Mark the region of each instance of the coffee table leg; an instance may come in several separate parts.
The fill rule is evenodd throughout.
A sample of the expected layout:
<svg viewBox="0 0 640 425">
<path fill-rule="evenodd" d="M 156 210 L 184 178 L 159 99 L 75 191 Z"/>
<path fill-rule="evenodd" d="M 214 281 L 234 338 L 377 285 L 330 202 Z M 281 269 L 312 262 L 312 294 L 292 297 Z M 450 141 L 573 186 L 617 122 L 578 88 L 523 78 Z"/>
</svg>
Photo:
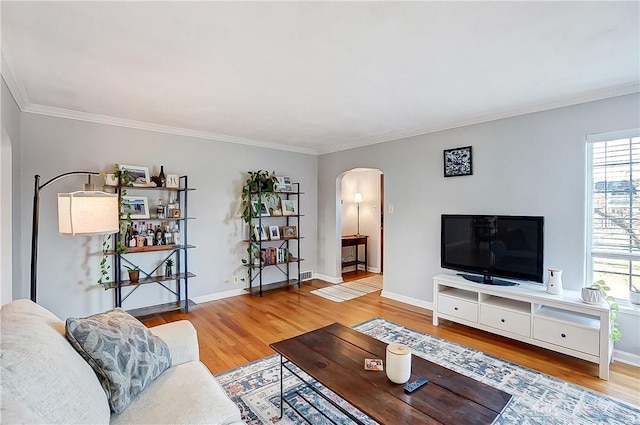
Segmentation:
<svg viewBox="0 0 640 425">
<path fill-rule="evenodd" d="M 283 357 L 281 354 L 280 371 L 280 402 L 281 406 L 280 413 L 280 418 L 284 417 L 283 416 L 283 407 L 284 403 L 283 390 Z"/>
</svg>

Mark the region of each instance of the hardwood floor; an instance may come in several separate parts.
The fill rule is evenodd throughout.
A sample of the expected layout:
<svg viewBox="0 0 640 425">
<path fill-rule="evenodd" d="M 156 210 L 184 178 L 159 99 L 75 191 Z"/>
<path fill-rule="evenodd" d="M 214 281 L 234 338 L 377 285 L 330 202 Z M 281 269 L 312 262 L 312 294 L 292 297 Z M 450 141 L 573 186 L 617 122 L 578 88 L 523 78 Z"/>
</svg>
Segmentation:
<svg viewBox="0 0 640 425">
<path fill-rule="evenodd" d="M 303 281 L 302 288 L 276 291 L 266 294 L 261 298 L 254 295 L 244 295 L 196 305 L 188 314 L 178 313 L 147 318 L 143 321 L 148 327 L 183 319 L 191 320 L 198 332 L 201 359 L 213 374 L 221 372 L 275 353 L 269 347 L 270 343 L 298 335 L 335 322 L 350 326 L 378 317 L 433 335 L 471 347 L 504 359 L 595 391 L 635 404 L 640 406 L 640 368 L 617 362 L 611 364 L 610 381 L 598 379 L 598 365 L 443 320 L 438 327 L 432 326 L 431 311 L 380 297 L 379 291 L 346 302 L 336 303 L 309 293 L 309 291 L 330 285 L 320 280 Z M 343 275 L 344 281 L 377 275 L 361 272 Z"/>
</svg>

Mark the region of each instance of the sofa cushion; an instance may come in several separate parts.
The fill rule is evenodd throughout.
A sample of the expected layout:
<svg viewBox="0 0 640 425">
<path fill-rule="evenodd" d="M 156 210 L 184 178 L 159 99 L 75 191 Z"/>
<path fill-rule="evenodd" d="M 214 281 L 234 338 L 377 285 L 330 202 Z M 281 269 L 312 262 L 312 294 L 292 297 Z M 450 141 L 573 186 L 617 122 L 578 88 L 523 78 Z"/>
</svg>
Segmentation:
<svg viewBox="0 0 640 425">
<path fill-rule="evenodd" d="M 24 299 L 14 301 L 3 306 L 0 311 L 1 341 L 0 339 L 1 413 L 2 423 L 25 423 L 108 424 L 111 416 L 106 396 L 91 368 L 73 348 L 64 337 L 64 323 L 49 311 L 29 300 Z"/>
<path fill-rule="evenodd" d="M 109 312 L 93 315 L 86 318 L 69 318 L 66 322 L 66 335 L 70 342 L 95 371 L 108 397 L 111 410 L 116 413 L 122 412 L 136 395 L 165 370 L 171 366 L 171 356 L 167 344 L 148 330 L 143 324 L 124 310 L 118 308 Z"/>
<path fill-rule="evenodd" d="M 111 425 L 138 424 L 242 424 L 240 412 L 233 401 L 226 394 L 220 385 L 211 374 L 204 364 L 200 362 L 189 362 L 180 365 L 171 367 L 160 376 L 121 413 L 112 415 Z"/>
</svg>

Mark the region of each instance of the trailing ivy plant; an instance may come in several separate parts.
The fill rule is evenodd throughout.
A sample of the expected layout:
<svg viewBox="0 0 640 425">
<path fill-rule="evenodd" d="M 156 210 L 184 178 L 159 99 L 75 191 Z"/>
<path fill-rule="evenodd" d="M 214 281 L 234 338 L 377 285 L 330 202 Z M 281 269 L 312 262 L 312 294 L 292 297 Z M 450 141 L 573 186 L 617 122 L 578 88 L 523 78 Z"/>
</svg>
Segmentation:
<svg viewBox="0 0 640 425">
<path fill-rule="evenodd" d="M 257 171 L 248 171 L 249 176 L 243 185 L 241 202 L 242 218 L 249 228 L 249 243 L 247 249 L 247 258 L 242 258 L 242 263 L 246 265 L 250 262 L 259 257 L 259 243 L 256 239 L 251 227 L 253 218 L 257 216 L 253 213 L 252 201 L 268 200 L 279 196 L 275 192 L 278 180 L 275 175 L 275 171 L 270 174 L 268 171 L 262 170 Z M 248 269 L 247 274 L 250 280 L 250 269 Z"/>
<path fill-rule="evenodd" d="M 128 212 L 125 216 L 122 212 L 123 199 L 127 194 L 126 187 L 132 186 L 131 178 L 127 169 L 121 170 L 118 164 L 114 164 L 114 172 L 117 182 L 121 189 L 121 194 L 118 207 L 120 220 L 119 229 L 120 236 L 114 248 L 115 253 L 125 253 L 128 251 L 127 244 L 123 239 L 127 229 L 132 223 L 131 215 Z M 109 272 L 110 266 L 108 259 L 109 248 L 112 234 L 103 236 L 102 249 L 103 256 L 100 262 L 100 276 L 97 283 L 103 286 L 105 290 L 110 288 L 109 282 L 110 276 Z M 126 218 L 126 221 L 121 220 Z"/>
<path fill-rule="evenodd" d="M 607 293 L 612 289 L 602 280 L 598 280 L 591 285 L 591 288 L 598 289 L 602 296 L 607 302 L 609 304 L 611 325 L 609 337 L 612 341 L 617 342 L 621 339 L 622 335 L 621 331 L 619 329 L 618 324 L 616 321 L 617 314 L 616 312 L 620 309 L 614 297 Z"/>
</svg>

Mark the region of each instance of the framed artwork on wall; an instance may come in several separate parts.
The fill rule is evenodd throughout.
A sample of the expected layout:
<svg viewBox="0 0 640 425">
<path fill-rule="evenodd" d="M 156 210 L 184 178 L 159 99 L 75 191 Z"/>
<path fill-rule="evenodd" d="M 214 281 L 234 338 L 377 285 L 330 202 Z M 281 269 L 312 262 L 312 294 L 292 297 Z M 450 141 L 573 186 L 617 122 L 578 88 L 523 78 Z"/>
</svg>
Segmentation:
<svg viewBox="0 0 640 425">
<path fill-rule="evenodd" d="M 443 151 L 444 161 L 444 177 L 472 175 L 472 149 L 471 145 L 466 147 L 463 147 L 445 150 Z"/>
<path fill-rule="evenodd" d="M 132 219 L 137 219 L 150 218 L 149 210 L 148 201 L 147 197 L 135 196 L 122 196 L 122 214 L 126 216 L 128 213 Z"/>
</svg>

